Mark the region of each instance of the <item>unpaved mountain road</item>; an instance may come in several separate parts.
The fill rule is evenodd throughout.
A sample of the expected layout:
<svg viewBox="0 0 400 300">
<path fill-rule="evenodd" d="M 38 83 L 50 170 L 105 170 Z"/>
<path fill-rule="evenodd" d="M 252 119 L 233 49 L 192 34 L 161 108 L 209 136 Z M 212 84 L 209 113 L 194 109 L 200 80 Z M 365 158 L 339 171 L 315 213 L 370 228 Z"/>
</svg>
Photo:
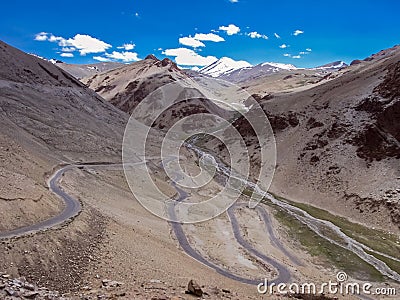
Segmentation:
<svg viewBox="0 0 400 300">
<path fill-rule="evenodd" d="M 42 231 L 43 231 L 68 223 L 80 213 L 82 208 L 81 203 L 76 199 L 66 193 L 60 186 L 60 181 L 64 174 L 68 171 L 75 168 L 96 167 L 104 167 L 102 168 L 117 167 L 122 168 L 122 164 L 104 163 L 89 163 L 87 164 L 76 164 L 64 166 L 54 172 L 47 181 L 49 190 L 59 197 L 63 201 L 64 207 L 60 214 L 48 219 L 35 224 L 0 233 L 0 239 L 4 239 L 18 237 L 36 233 Z M 139 162 L 135 164 L 143 164 L 143 162 Z"/>
<path fill-rule="evenodd" d="M 0 232 L 0 239 L 7 239 L 32 234 L 54 228 L 69 222 L 79 214 L 82 208 L 81 203 L 76 199 L 66 193 L 60 186 L 60 181 L 66 172 L 75 168 L 102 168 L 107 169 L 116 167 L 122 170 L 123 164 L 101 163 L 89 163 L 87 164 L 77 164 L 64 166 L 53 173 L 48 182 L 49 189 L 63 201 L 65 207 L 61 213 L 49 219 L 35 224 L 5 232 Z M 263 279 L 258 280 L 241 277 L 226 270 L 209 261 L 202 256 L 191 246 L 185 233 L 182 224 L 178 222 L 169 222 L 180 246 L 185 253 L 197 261 L 209 267 L 225 277 L 247 284 L 256 285 L 260 283 Z M 250 254 L 255 255 L 265 263 L 273 265 L 277 270 L 278 275 L 275 279 L 270 281 L 278 283 L 285 282 L 289 282 L 291 277 L 289 271 L 285 266 L 261 253 L 252 247 L 250 243 L 246 242 L 241 236 L 239 230 L 239 225 L 236 218 L 231 211 L 230 216 L 231 225 L 236 241 Z M 187 192 L 179 188 L 175 182 L 171 182 L 179 196 L 175 203 L 184 201 L 188 196 Z M 170 205 L 169 213 L 172 220 L 175 213 L 174 206 Z M 130 165 L 137 165 L 145 163 L 141 161 Z M 266 223 L 265 226 L 270 227 L 271 225 Z"/>
<path fill-rule="evenodd" d="M 65 207 L 61 213 L 47 220 L 28 226 L 5 232 L 0 232 L 0 240 L 32 234 L 60 226 L 73 220 L 80 212 L 82 208 L 81 203 L 76 199 L 66 193 L 60 186 L 60 181 L 64 174 L 68 171 L 75 168 L 97 168 L 108 169 L 112 168 L 123 169 L 123 164 L 103 163 L 90 163 L 86 164 L 77 164 L 64 166 L 53 174 L 48 181 L 49 189 L 64 201 Z M 234 236 L 239 245 L 252 256 L 260 260 L 268 265 L 272 265 L 277 270 L 277 275 L 273 280 L 269 280 L 269 283 L 289 283 L 291 276 L 290 272 L 285 265 L 262 253 L 251 245 L 242 235 L 240 231 L 240 226 L 234 212 L 239 205 L 235 204 L 227 211 Z M 181 249 L 188 255 L 197 261 L 207 266 L 223 276 L 242 283 L 253 285 L 257 285 L 263 281 L 263 279 L 255 279 L 245 278 L 235 274 L 219 266 L 205 258 L 191 246 L 181 223 L 177 222 L 169 222 Z M 271 240 L 277 248 L 281 248 L 279 240 L 271 233 L 272 225 L 266 213 L 259 207 L 259 212 L 262 220 L 270 236 Z M 188 196 L 187 192 L 178 187 L 176 183 L 172 180 L 171 184 L 177 192 L 178 196 L 172 203 L 178 203 L 186 200 Z M 171 219 L 176 219 L 174 205 L 168 205 L 168 211 Z M 295 257 L 287 254 L 287 258 L 296 264 L 299 264 Z M 131 165 L 137 165 L 145 163 L 143 160 L 139 162 L 130 164 Z"/>
<path fill-rule="evenodd" d="M 244 283 L 252 285 L 257 285 L 264 279 L 251 279 L 242 277 L 234 274 L 220 267 L 201 256 L 189 243 L 181 223 L 177 222 L 169 222 L 179 243 L 180 247 L 184 250 L 184 252 L 199 262 L 209 267 L 225 277 Z M 251 255 L 263 261 L 264 263 L 272 265 L 277 271 L 278 276 L 268 282 L 272 283 L 288 283 L 291 277 L 290 273 L 286 266 L 271 258 L 261 253 L 256 249 L 242 237 L 236 217 L 234 215 L 234 210 L 228 210 L 229 217 L 235 239 L 242 247 L 246 251 Z M 170 205 L 168 207 L 168 213 L 171 219 L 176 219 L 175 212 L 175 204 L 184 201 L 188 196 L 187 192 L 181 189 L 173 182 L 172 184 L 178 192 L 178 199 Z M 271 226 L 265 223 L 266 227 Z"/>
<path fill-rule="evenodd" d="M 65 172 L 77 166 L 74 165 L 68 165 L 58 170 L 49 178 L 48 183 L 49 189 L 63 200 L 64 208 L 61 213 L 49 219 L 39 222 L 35 224 L 24 227 L 18 228 L 10 231 L 0 232 L 0 239 L 12 238 L 32 234 L 52 228 L 63 224 L 70 221 L 80 213 L 82 207 L 80 202 L 63 191 L 58 184 L 60 179 Z"/>
</svg>

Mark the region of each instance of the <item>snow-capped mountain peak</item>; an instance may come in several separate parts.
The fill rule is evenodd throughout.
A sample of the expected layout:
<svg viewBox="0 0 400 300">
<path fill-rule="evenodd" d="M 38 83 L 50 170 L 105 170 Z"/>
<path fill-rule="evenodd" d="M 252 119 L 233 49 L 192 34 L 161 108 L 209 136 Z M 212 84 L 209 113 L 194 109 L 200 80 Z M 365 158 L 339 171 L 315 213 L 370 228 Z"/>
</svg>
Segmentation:
<svg viewBox="0 0 400 300">
<path fill-rule="evenodd" d="M 331 63 L 330 63 L 320 66 L 319 66 L 313 69 L 322 70 L 327 70 L 338 69 L 349 66 L 343 61 L 336 61 Z"/>
<path fill-rule="evenodd" d="M 253 66 L 249 63 L 245 61 L 236 61 L 230 58 L 227 57 L 223 57 L 211 64 L 201 69 L 200 70 L 199 72 L 203 74 L 208 75 L 212 77 L 219 77 L 223 75 L 226 75 L 234 71 L 239 69 L 248 67 L 252 67 Z"/>
<path fill-rule="evenodd" d="M 278 63 L 272 62 L 266 62 L 261 64 L 263 67 L 267 65 L 277 68 L 285 70 L 294 70 L 298 69 L 297 67 L 291 64 Z"/>
<path fill-rule="evenodd" d="M 232 82 L 241 82 L 246 80 L 258 78 L 262 76 L 266 76 L 267 75 L 284 71 L 298 70 L 298 68 L 293 65 L 289 64 L 278 63 L 270 62 L 262 63 L 254 66 L 246 65 L 243 67 L 236 68 L 228 70 L 221 74 L 216 72 L 215 75 L 211 75 L 207 72 L 210 66 L 205 68 L 203 68 L 207 71 L 203 73 L 211 76 L 220 78 Z M 228 62 L 226 59 L 222 62 Z"/>
<path fill-rule="evenodd" d="M 278 63 L 274 62 L 267 62 L 258 64 L 254 66 L 245 61 L 236 61 L 228 57 L 224 57 L 199 70 L 200 73 L 216 78 L 219 78 L 227 81 L 236 83 L 259 78 L 270 75 L 275 73 L 295 71 L 303 69 L 291 64 Z M 317 67 L 308 69 L 309 70 L 315 70 L 319 72 L 334 72 L 349 65 L 342 61 L 336 61 L 331 63 Z"/>
</svg>

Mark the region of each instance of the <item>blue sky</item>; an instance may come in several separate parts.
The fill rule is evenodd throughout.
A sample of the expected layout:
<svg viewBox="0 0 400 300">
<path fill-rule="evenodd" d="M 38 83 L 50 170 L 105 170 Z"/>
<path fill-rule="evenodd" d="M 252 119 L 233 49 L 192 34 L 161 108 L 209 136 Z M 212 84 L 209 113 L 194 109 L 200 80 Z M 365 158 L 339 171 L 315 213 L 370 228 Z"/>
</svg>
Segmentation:
<svg viewBox="0 0 400 300">
<path fill-rule="evenodd" d="M 365 0 L 308 1 L 224 0 L 181 1 L 133 0 L 95 1 L 87 0 L 51 1 L 39 0 L 35 1 L 3 1 L 2 6 L 2 16 L 0 20 L 0 39 L 24 51 L 48 58 L 60 59 L 69 63 L 90 63 L 107 60 L 129 62 L 144 58 L 148 54 L 153 53 L 160 58 L 167 57 L 177 61 L 180 66 L 203 65 L 224 56 L 237 60 L 245 60 L 253 64 L 269 61 L 288 63 L 301 67 L 311 67 L 337 60 L 349 62 L 354 59 L 363 58 L 380 50 L 400 43 L 400 1 L 394 0 L 371 1 Z"/>
</svg>

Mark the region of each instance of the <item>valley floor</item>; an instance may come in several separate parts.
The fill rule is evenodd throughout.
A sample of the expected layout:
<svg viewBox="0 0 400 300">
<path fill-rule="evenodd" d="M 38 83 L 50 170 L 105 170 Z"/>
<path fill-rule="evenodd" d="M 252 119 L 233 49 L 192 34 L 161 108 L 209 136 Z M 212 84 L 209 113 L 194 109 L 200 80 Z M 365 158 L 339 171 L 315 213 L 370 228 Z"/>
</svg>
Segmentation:
<svg viewBox="0 0 400 300">
<path fill-rule="evenodd" d="M 216 299 L 224 298 L 237 299 L 261 299 L 256 287 L 226 278 L 208 267 L 197 262 L 183 252 L 168 223 L 145 210 L 133 196 L 128 187 L 122 170 L 117 168 L 107 168 L 90 167 L 70 169 L 62 178 L 60 185 L 70 195 L 81 201 L 83 206 L 83 212 L 71 222 L 59 228 L 29 236 L 8 240 L 2 242 L 1 261 L 0 269 L 14 276 L 22 276 L 40 286 L 45 286 L 74 298 L 79 298 L 83 295 L 94 296 L 103 294 L 110 297 L 124 297 L 128 299 L 189 299 L 193 297 L 185 294 L 189 280 L 194 279 L 201 284 L 206 293 L 205 298 Z M 286 229 L 275 217 L 275 209 L 262 205 L 271 223 L 272 232 L 263 223 L 259 211 L 246 208 L 246 201 L 244 197 L 238 204 L 234 213 L 238 221 L 243 238 L 256 250 L 281 263 L 288 269 L 291 276 L 290 282 L 326 282 L 333 279 L 339 270 L 329 264 L 326 260 L 309 254 L 294 240 L 290 238 Z M 247 251 L 236 241 L 228 214 L 224 213 L 219 217 L 206 222 L 183 226 L 190 243 L 195 250 L 212 263 L 235 274 L 248 278 L 265 278 L 272 279 L 278 274 L 275 269 Z M 109 280 L 117 282 L 116 286 L 107 286 Z M 205 196 L 192 194 L 192 198 Z M 343 299 L 351 299 L 347 296 Z"/>
</svg>

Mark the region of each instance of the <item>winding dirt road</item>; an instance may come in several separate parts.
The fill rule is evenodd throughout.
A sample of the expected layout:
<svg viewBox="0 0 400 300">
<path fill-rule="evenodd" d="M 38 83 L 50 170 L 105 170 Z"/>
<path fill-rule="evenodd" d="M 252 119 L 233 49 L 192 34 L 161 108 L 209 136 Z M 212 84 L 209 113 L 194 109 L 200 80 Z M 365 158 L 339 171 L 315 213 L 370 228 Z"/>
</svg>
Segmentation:
<svg viewBox="0 0 400 300">
<path fill-rule="evenodd" d="M 48 183 L 49 189 L 55 194 L 61 198 L 64 204 L 64 208 L 61 213 L 49 219 L 39 222 L 35 224 L 24 227 L 19 228 L 9 231 L 4 232 L 0 232 L 0 239 L 12 238 L 32 234 L 52 228 L 59 226 L 70 221 L 80 213 L 82 207 L 80 202 L 63 191 L 59 185 L 59 179 L 63 176 L 65 172 L 77 166 L 73 165 L 68 165 L 58 170 L 49 178 Z"/>
<path fill-rule="evenodd" d="M 99 163 L 94 164 L 85 164 L 64 166 L 58 170 L 49 178 L 48 183 L 49 189 L 63 201 L 64 205 L 63 211 L 59 214 L 49 219 L 35 224 L 5 232 L 0 232 L 0 239 L 4 239 L 18 237 L 44 231 L 53 228 L 57 227 L 69 222 L 79 214 L 82 208 L 81 203 L 76 199 L 66 193 L 60 186 L 60 180 L 66 172 L 74 168 L 84 168 L 89 167 L 104 168 L 117 167 L 122 168 L 122 164 Z M 226 270 L 209 261 L 199 254 L 190 244 L 184 231 L 181 223 L 177 222 L 169 222 L 180 246 L 184 252 L 197 261 L 209 267 L 225 277 L 247 284 L 256 285 L 260 283 L 263 279 L 258 280 L 241 277 Z M 285 282 L 289 282 L 290 278 L 290 272 L 285 266 L 261 253 L 257 250 L 253 248 L 251 244 L 244 240 L 240 233 L 239 225 L 233 211 L 228 211 L 235 238 L 240 245 L 250 254 L 255 255 L 266 263 L 274 266 L 278 270 L 278 275 L 275 279 L 270 281 L 278 283 Z M 183 201 L 188 198 L 187 192 L 178 187 L 176 183 L 172 181 L 172 185 L 178 193 L 178 198 L 170 203 L 178 203 Z M 169 205 L 169 213 L 172 219 L 176 219 L 174 205 Z M 264 218 L 265 225 L 268 229 L 271 225 Z M 142 164 L 145 162 L 139 162 L 135 164 Z"/>
<path fill-rule="evenodd" d="M 265 279 L 260 279 L 258 280 L 241 277 L 228 271 L 228 270 L 222 268 L 209 261 L 200 255 L 189 243 L 182 227 L 182 224 L 178 222 L 169 222 L 182 250 L 187 254 L 199 262 L 213 269 L 218 273 L 226 277 L 246 284 L 257 285 Z M 243 238 L 240 232 L 239 225 L 235 216 L 233 206 L 228 212 L 229 217 L 234 235 L 236 240 L 249 254 L 254 255 L 265 263 L 270 264 L 275 267 L 278 273 L 278 276 L 272 280 L 269 280 L 270 283 L 288 283 L 291 277 L 288 269 L 282 264 L 256 250 L 254 247 Z M 168 212 L 171 219 L 176 219 L 175 212 L 175 205 L 185 200 L 188 196 L 187 192 L 178 187 L 174 181 L 172 184 L 178 193 L 178 198 L 168 206 Z M 271 225 L 266 224 L 267 227 Z"/>
<path fill-rule="evenodd" d="M 0 232 L 0 240 L 28 235 L 43 231 L 60 226 L 69 222 L 79 214 L 82 208 L 81 203 L 76 199 L 66 193 L 60 186 L 60 180 L 65 173 L 74 168 L 84 168 L 88 167 L 103 168 L 122 168 L 122 164 L 102 163 L 84 164 L 64 166 L 58 170 L 49 178 L 48 183 L 49 189 L 61 199 L 65 205 L 63 211 L 59 214 L 47 220 L 28 226 L 19 228 L 5 232 Z M 240 227 L 234 212 L 239 205 L 233 205 L 227 212 L 235 239 L 241 247 L 251 255 L 274 267 L 277 271 L 278 275 L 273 280 L 269 280 L 270 283 L 289 283 L 291 276 L 290 272 L 286 266 L 262 253 L 245 240 L 240 231 Z M 191 246 L 184 231 L 182 224 L 178 222 L 169 222 L 173 231 L 182 250 L 188 255 L 197 261 L 214 270 L 218 273 L 226 277 L 239 282 L 252 285 L 258 285 L 264 279 L 255 279 L 245 278 L 232 273 L 227 270 L 222 268 L 205 258 Z M 268 215 L 261 206 L 257 210 L 264 224 L 273 244 L 295 264 L 300 265 L 299 261 L 287 251 L 275 236 Z M 172 220 L 176 219 L 175 212 L 175 205 L 183 201 L 188 198 L 188 193 L 180 188 L 173 180 L 171 184 L 178 193 L 178 198 L 169 202 L 168 211 Z M 143 161 L 132 164 L 135 165 L 146 163 Z M 368 299 L 368 297 L 362 297 L 361 298 Z"/>
</svg>

